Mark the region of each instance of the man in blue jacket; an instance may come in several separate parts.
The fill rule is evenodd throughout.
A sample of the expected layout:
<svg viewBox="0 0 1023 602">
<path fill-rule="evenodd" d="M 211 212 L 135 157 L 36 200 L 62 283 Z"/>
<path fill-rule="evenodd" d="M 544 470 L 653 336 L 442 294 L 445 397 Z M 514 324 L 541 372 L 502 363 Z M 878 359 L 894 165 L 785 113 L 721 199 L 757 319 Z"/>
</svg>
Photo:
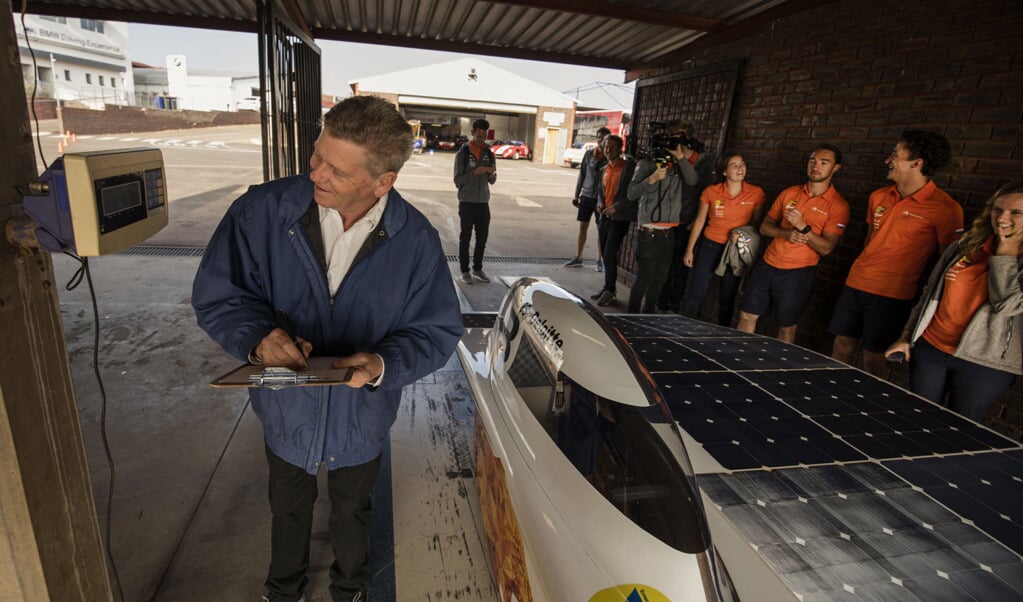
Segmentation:
<svg viewBox="0 0 1023 602">
<path fill-rule="evenodd" d="M 398 172 L 412 152 L 413 137 L 408 124 L 388 101 L 359 95 L 337 104 L 325 117 L 308 174 L 279 179 L 251 189 L 231 206 L 211 239 L 194 282 L 192 301 L 200 326 L 233 356 L 256 364 L 301 368 L 311 354 L 338 357 L 333 367 L 353 369 L 348 385 L 251 389 L 250 401 L 264 428 L 272 516 L 270 565 L 264 600 L 304 600 L 317 472 L 326 468 L 331 508 L 329 523 L 335 557 L 330 574 L 333 601 L 364 600 L 371 581 L 367 557 L 371 513 L 370 496 L 378 471 L 382 449 L 397 412 L 403 387 L 440 368 L 450 356 L 462 332 L 459 306 L 438 234 L 425 217 L 392 189 Z"/>
</svg>

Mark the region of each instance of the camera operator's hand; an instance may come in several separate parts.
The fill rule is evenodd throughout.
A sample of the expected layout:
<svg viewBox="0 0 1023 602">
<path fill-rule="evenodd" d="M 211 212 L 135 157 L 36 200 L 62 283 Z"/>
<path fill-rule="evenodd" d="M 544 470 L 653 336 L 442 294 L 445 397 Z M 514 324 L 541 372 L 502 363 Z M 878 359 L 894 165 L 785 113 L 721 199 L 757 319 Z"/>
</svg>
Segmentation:
<svg viewBox="0 0 1023 602">
<path fill-rule="evenodd" d="M 664 179 L 667 175 L 668 167 L 664 166 L 656 169 L 647 179 L 648 184 L 652 185 Z"/>
<path fill-rule="evenodd" d="M 577 198 L 573 198 L 571 202 L 573 206 L 577 208 L 580 207 L 580 200 Z"/>
</svg>

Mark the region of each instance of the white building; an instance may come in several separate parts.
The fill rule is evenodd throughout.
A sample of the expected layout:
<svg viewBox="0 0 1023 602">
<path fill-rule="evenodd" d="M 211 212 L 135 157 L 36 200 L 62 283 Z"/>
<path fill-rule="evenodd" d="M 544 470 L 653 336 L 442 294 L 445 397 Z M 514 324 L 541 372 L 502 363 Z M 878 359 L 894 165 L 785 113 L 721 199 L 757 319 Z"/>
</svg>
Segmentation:
<svg viewBox="0 0 1023 602">
<path fill-rule="evenodd" d="M 93 108 L 102 108 L 104 104 L 133 105 L 134 87 L 130 60 L 124 50 L 128 43 L 127 23 L 74 18 L 26 15 L 24 30 L 19 16 L 14 19 L 24 80 L 27 92 L 31 94 L 33 79 L 31 48 L 35 55 L 36 69 L 36 98 L 55 98 L 67 101 L 79 101 Z"/>
<path fill-rule="evenodd" d="M 494 138 L 504 140 L 523 140 L 532 147 L 535 161 L 552 164 L 561 163 L 563 150 L 568 146 L 574 123 L 575 100 L 561 93 L 476 58 L 468 58 L 348 81 L 355 94 L 383 96 L 392 100 L 408 119 L 420 120 L 428 136 L 446 137 L 469 134 L 473 119 L 484 118 L 489 121 Z"/>
<path fill-rule="evenodd" d="M 186 55 L 176 54 L 166 56 L 166 69 L 138 64 L 133 68 L 137 102 L 139 106 L 206 111 L 236 111 L 239 102 L 246 98 L 259 97 L 260 84 L 258 75 L 209 71 L 189 70 Z"/>
</svg>

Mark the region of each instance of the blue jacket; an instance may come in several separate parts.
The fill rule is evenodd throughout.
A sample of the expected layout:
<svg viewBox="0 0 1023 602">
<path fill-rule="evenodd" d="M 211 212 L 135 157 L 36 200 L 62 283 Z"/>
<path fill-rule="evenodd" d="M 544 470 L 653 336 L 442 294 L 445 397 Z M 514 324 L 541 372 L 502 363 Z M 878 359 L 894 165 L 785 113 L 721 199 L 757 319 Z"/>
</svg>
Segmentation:
<svg viewBox="0 0 1023 602">
<path fill-rule="evenodd" d="M 241 360 L 277 325 L 276 310 L 287 312 L 297 335 L 313 343 L 313 356 L 345 356 L 358 352 L 378 353 L 386 366 L 380 386 L 354 389 L 347 386 L 250 389 L 251 404 L 264 425 L 266 443 L 277 456 L 314 474 L 323 463 L 329 469 L 365 463 L 379 455 L 397 414 L 403 387 L 440 368 L 453 352 L 462 331 L 460 308 L 438 234 L 425 217 L 392 189 L 379 226 L 370 235 L 368 252 L 360 253 L 332 299 L 323 265 L 303 223 L 313 198 L 313 186 L 306 174 L 282 179 L 252 188 L 232 204 L 210 241 L 194 281 L 192 301 L 200 326 L 229 353 Z"/>
</svg>

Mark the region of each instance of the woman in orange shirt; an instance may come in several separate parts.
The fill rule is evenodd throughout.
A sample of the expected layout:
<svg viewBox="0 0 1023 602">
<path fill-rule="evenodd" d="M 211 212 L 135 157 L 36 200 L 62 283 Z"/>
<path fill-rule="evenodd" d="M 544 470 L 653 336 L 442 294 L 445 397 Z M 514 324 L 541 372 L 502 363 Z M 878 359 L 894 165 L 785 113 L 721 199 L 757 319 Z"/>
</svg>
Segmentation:
<svg viewBox="0 0 1023 602">
<path fill-rule="evenodd" d="M 760 223 L 765 198 L 763 190 L 759 187 L 745 182 L 747 170 L 742 156 L 735 153 L 725 153 L 716 170 L 724 180 L 707 187 L 701 195 L 698 211 L 693 223 L 683 261 L 692 269 L 683 307 L 683 315 L 697 317 L 718 263 L 729 240 L 735 242 L 738 236 L 736 229 L 749 225 L 756 225 Z M 731 327 L 735 303 L 741 279 L 727 269 L 719 281 L 719 301 L 718 324 Z"/>
<path fill-rule="evenodd" d="M 946 251 L 932 273 L 920 300 L 914 309 L 901 338 L 885 352 L 889 360 L 910 359 L 910 386 L 912 391 L 936 403 L 941 403 L 947 393 L 951 409 L 977 421 L 981 420 L 992 402 L 1002 394 L 1023 371 L 1023 267 L 1023 181 L 1005 185 L 988 200 L 969 231 Z"/>
</svg>

